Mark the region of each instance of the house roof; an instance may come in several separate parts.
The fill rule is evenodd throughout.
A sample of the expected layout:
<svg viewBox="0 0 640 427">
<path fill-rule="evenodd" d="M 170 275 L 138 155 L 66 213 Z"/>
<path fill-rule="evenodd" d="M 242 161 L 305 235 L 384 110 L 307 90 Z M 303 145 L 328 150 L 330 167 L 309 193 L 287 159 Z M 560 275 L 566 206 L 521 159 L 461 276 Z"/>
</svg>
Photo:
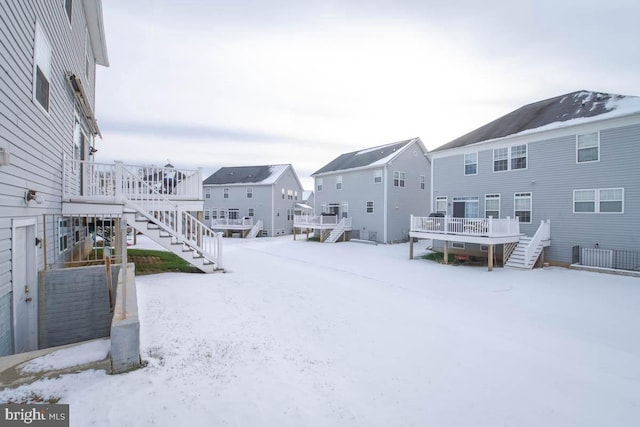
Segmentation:
<svg viewBox="0 0 640 427">
<path fill-rule="evenodd" d="M 541 130 L 553 127 L 562 127 L 598 119 L 618 116 L 640 111 L 640 97 L 594 92 L 582 90 L 540 101 L 523 106 L 518 109 L 433 150 L 437 151 L 455 148 L 522 133 L 528 131 Z"/>
<path fill-rule="evenodd" d="M 321 174 L 351 169 L 368 167 L 386 164 L 402 151 L 402 149 L 415 141 L 420 141 L 420 137 L 361 150 L 343 154 L 339 156 L 311 175 L 313 176 Z"/>
<path fill-rule="evenodd" d="M 210 185 L 243 184 L 269 185 L 275 183 L 279 177 L 283 174 L 285 170 L 292 166 L 289 164 L 281 165 L 246 166 L 232 167 L 223 167 L 204 180 L 203 185 Z"/>
<path fill-rule="evenodd" d="M 105 66 L 109 66 L 109 63 L 104 26 L 102 7 L 102 0 L 83 0 L 83 4 L 90 40 L 96 63 Z"/>
</svg>

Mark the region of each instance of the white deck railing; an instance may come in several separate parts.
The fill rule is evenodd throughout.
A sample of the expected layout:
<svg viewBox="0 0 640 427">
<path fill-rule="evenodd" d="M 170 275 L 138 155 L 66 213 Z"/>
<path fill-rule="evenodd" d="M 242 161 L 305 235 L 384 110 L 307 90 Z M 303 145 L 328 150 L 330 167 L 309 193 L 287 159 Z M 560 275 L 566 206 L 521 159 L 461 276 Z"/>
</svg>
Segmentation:
<svg viewBox="0 0 640 427">
<path fill-rule="evenodd" d="M 202 169 L 193 170 L 148 166 L 126 165 L 120 161 L 112 164 L 64 159 L 63 164 L 63 197 L 77 199 L 96 200 L 129 198 L 140 193 L 155 191 L 165 195 L 169 198 L 202 200 Z"/>
<path fill-rule="evenodd" d="M 295 215 L 294 218 L 294 227 L 309 227 L 327 225 L 331 225 L 336 226 L 339 222 L 339 218 L 335 215 L 321 215 L 317 216 L 307 215 Z"/>
<path fill-rule="evenodd" d="M 211 227 L 231 227 L 248 228 L 252 228 L 254 224 L 252 217 L 245 217 L 241 219 L 211 219 Z"/>
<path fill-rule="evenodd" d="M 447 216 L 443 217 L 418 217 L 411 215 L 410 232 L 419 232 L 439 234 L 449 234 L 475 236 L 490 237 L 516 236 L 520 234 L 519 222 L 518 218 L 495 219 L 493 218 L 455 218 Z"/>
</svg>

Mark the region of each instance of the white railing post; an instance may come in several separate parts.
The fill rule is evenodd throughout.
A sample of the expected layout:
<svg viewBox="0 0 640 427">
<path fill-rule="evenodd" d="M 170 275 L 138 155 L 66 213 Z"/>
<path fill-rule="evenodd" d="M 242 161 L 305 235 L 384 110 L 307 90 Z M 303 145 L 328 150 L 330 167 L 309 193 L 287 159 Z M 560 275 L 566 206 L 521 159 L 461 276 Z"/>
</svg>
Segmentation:
<svg viewBox="0 0 640 427">
<path fill-rule="evenodd" d="M 197 198 L 198 200 L 202 200 L 204 199 L 203 192 L 203 184 L 202 186 L 203 178 L 203 171 L 202 167 L 198 167 L 196 173 L 196 179 L 194 184 L 197 188 L 196 189 Z"/>
<path fill-rule="evenodd" d="M 449 233 L 449 216 L 445 216 L 444 219 L 444 233 L 447 234 Z"/>
<path fill-rule="evenodd" d="M 413 231 L 414 229 L 414 217 L 412 213 L 410 216 L 410 231 Z"/>
<path fill-rule="evenodd" d="M 115 161 L 115 195 L 116 201 L 120 201 L 124 200 L 123 192 L 124 188 L 123 175 L 123 162 L 119 161 Z"/>
</svg>

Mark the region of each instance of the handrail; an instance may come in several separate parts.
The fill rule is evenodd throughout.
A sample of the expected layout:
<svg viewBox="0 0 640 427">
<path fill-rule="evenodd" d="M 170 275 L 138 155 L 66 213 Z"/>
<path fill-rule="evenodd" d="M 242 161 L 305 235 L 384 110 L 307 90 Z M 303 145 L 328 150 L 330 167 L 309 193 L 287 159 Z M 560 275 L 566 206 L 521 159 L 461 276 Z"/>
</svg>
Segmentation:
<svg viewBox="0 0 640 427">
<path fill-rule="evenodd" d="M 540 225 L 529 243 L 525 248 L 525 261 L 528 268 L 531 262 L 532 252 L 541 245 L 542 240 L 548 240 L 550 237 L 550 220 L 546 221 L 542 220 Z"/>
<path fill-rule="evenodd" d="M 221 268 L 221 233 L 216 233 L 188 212 L 182 211 L 176 203 L 170 200 L 163 194 L 157 191 L 144 181 L 139 181 L 133 173 L 126 168 L 122 168 L 122 177 L 123 189 L 120 190 L 129 205 L 146 218 L 177 239 L 179 243 L 187 245 L 211 261 L 216 263 L 216 268 Z M 137 185 L 125 185 L 133 182 Z"/>
<path fill-rule="evenodd" d="M 519 222 L 518 218 L 457 218 L 448 216 L 442 217 L 420 217 L 412 215 L 410 219 L 410 232 L 425 232 L 439 234 L 452 234 L 476 236 L 496 237 L 505 236 L 516 236 L 520 234 Z"/>
</svg>

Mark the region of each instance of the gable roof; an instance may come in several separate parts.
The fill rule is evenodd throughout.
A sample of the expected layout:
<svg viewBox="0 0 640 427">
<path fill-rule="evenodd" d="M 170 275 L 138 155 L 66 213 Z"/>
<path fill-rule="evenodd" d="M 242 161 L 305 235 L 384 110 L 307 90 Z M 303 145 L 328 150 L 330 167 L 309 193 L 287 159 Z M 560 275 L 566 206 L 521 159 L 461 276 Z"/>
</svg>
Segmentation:
<svg viewBox="0 0 640 427">
<path fill-rule="evenodd" d="M 339 156 L 311 175 L 312 176 L 327 173 L 345 170 L 383 165 L 389 162 L 405 148 L 413 142 L 417 141 L 422 145 L 420 138 L 411 139 L 361 150 L 343 154 Z"/>
<path fill-rule="evenodd" d="M 481 142 L 505 137 L 551 125 L 558 127 L 568 126 L 572 124 L 577 124 L 576 120 L 580 118 L 580 123 L 601 118 L 618 116 L 635 112 L 640 112 L 640 97 L 585 91 L 578 91 L 529 104 L 518 109 L 433 150 L 438 151 L 465 146 Z"/>
<path fill-rule="evenodd" d="M 244 166 L 234 167 L 223 167 L 204 180 L 203 184 L 206 185 L 245 184 L 268 185 L 275 183 L 280 176 L 292 165 L 284 164 L 282 165 Z"/>
</svg>

